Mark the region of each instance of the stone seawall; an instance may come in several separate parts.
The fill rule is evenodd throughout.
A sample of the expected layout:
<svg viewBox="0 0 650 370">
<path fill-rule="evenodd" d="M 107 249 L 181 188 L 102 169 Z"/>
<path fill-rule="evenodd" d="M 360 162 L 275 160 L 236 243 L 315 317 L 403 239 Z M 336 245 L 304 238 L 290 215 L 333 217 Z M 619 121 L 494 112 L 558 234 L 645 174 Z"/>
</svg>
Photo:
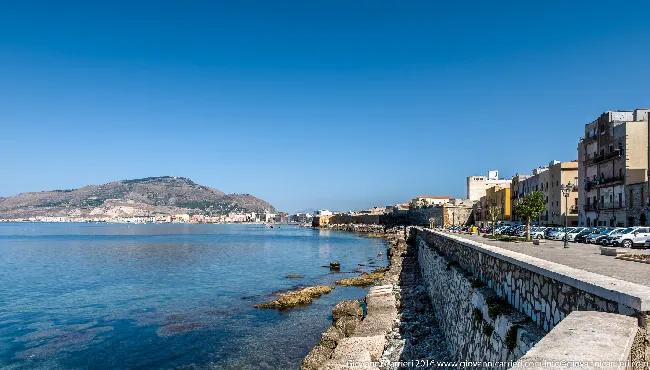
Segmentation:
<svg viewBox="0 0 650 370">
<path fill-rule="evenodd" d="M 422 228 L 410 228 L 411 238 L 418 244 L 422 274 L 430 285 L 430 292 L 435 309 L 440 317 L 441 328 L 445 328 L 445 320 L 449 322 L 447 337 L 453 352 L 462 355 L 477 346 L 479 351 L 490 358 L 497 357 L 498 342 L 505 340 L 503 335 L 508 336 L 509 327 L 522 324 L 517 319 L 493 323 L 494 331 L 499 338 L 491 338 L 488 343 L 476 337 L 477 343 L 467 343 L 469 339 L 453 339 L 467 331 L 470 324 L 465 316 L 469 315 L 470 303 L 466 301 L 470 295 L 472 305 L 479 309 L 486 320 L 485 301 L 490 291 L 545 332 L 550 331 L 573 311 L 600 311 L 635 317 L 638 321 L 639 330 L 631 350 L 631 359 L 637 361 L 650 361 L 650 334 L 648 330 L 650 315 L 650 288 L 643 286 L 607 277 L 465 239 L 457 236 Z M 530 341 L 517 335 L 517 351 L 513 356 L 523 354 Z M 480 298 L 481 289 L 472 289 L 472 282 L 475 287 L 486 285 L 485 294 Z M 462 311 L 457 314 L 448 310 L 446 305 Z M 455 321 L 460 321 L 457 327 L 451 326 Z M 449 296 L 458 291 L 458 297 Z M 512 332 L 509 337 L 512 346 Z"/>
<path fill-rule="evenodd" d="M 528 317 L 515 311 L 506 303 L 500 300 L 493 291 L 474 280 L 473 276 L 449 261 L 434 248 L 429 246 L 421 237 L 417 236 L 415 242 L 418 249 L 418 259 L 422 276 L 427 288 L 439 326 L 447 340 L 449 350 L 454 358 L 464 361 L 480 361 L 503 362 L 514 361 L 520 358 L 542 338 L 544 333 L 534 325 Z M 495 366 L 494 368 L 508 368 L 505 366 Z"/>
</svg>

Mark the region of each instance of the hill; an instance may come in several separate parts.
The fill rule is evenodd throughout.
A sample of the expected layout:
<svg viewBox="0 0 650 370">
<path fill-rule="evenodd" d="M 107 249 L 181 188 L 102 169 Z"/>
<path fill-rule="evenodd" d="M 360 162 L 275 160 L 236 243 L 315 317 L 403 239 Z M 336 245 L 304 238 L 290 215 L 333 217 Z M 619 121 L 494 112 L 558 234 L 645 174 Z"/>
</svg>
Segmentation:
<svg viewBox="0 0 650 370">
<path fill-rule="evenodd" d="M 0 218 L 23 218 L 43 216 L 56 217 L 62 216 L 85 217 L 117 216 L 121 217 L 187 213 L 194 214 L 219 215 L 231 212 L 254 212 L 258 213 L 269 212 L 274 213 L 275 209 L 272 205 L 249 194 L 226 194 L 219 190 L 197 184 L 188 178 L 164 176 L 117 181 L 102 185 L 90 185 L 76 189 L 24 193 L 9 197 L 0 198 Z"/>
</svg>

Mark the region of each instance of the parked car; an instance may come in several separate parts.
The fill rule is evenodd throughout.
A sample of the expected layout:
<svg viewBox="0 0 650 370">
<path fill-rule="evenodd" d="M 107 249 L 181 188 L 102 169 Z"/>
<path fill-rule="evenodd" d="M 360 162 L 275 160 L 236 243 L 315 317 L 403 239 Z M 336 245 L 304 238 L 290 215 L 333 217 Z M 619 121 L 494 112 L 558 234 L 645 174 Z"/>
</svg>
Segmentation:
<svg viewBox="0 0 650 370">
<path fill-rule="evenodd" d="M 576 236 L 580 233 L 587 229 L 588 228 L 582 227 L 577 227 L 566 233 L 566 239 L 571 242 L 573 242 L 574 241 Z M 560 239 L 563 240 L 564 240 L 564 238 Z"/>
<path fill-rule="evenodd" d="M 534 239 L 544 239 L 545 237 L 545 233 L 546 229 L 549 229 L 546 227 L 538 227 L 531 230 L 531 238 Z M 525 234 L 525 229 L 524 231 L 524 236 Z"/>
<path fill-rule="evenodd" d="M 613 245 L 613 241 L 615 237 L 621 234 L 627 230 L 627 228 L 617 228 L 616 230 L 604 238 L 600 240 L 600 244 L 605 245 Z"/>
<path fill-rule="evenodd" d="M 509 228 L 508 226 L 500 226 L 495 229 L 495 234 L 503 234 L 503 232 Z"/>
<path fill-rule="evenodd" d="M 586 242 L 586 238 L 590 236 L 591 235 L 600 233 L 604 228 L 594 227 L 582 231 L 575 236 L 573 241 L 577 243 L 584 243 Z"/>
<path fill-rule="evenodd" d="M 544 237 L 548 239 L 549 238 L 551 233 L 564 230 L 564 228 L 554 227 L 547 227 L 544 232 Z"/>
<path fill-rule="evenodd" d="M 590 244 L 599 244 L 599 241 L 605 238 L 616 230 L 616 228 L 610 227 L 611 228 L 606 228 L 599 231 L 601 232 L 591 234 L 585 239 L 585 243 Z"/>
<path fill-rule="evenodd" d="M 555 228 L 554 230 L 550 230 L 547 234 L 547 239 L 554 240 L 562 240 L 565 231 L 564 228 Z M 566 231 L 568 231 L 572 229 L 573 228 L 567 228 Z"/>
<path fill-rule="evenodd" d="M 640 247 L 644 247 L 647 239 L 650 238 L 650 227 L 630 227 L 613 238 L 613 245 L 617 247 L 620 246 L 626 248 Z"/>
<path fill-rule="evenodd" d="M 553 230 L 549 232 L 549 234 L 547 238 L 553 240 L 564 240 L 565 230 L 564 228 L 557 228 L 557 230 Z M 571 227 L 566 229 L 567 233 L 574 229 L 575 228 Z"/>
<path fill-rule="evenodd" d="M 505 233 L 504 231 L 504 234 L 512 236 L 516 236 L 521 230 L 525 230 L 526 225 L 520 225 L 518 226 L 513 226 L 507 229 Z"/>
</svg>

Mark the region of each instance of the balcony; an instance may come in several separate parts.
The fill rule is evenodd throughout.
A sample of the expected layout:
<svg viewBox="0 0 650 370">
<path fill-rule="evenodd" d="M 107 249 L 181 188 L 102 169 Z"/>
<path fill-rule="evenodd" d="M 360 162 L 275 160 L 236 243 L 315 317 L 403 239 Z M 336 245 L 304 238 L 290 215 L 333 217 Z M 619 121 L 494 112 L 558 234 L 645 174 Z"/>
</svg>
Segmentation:
<svg viewBox="0 0 650 370">
<path fill-rule="evenodd" d="M 614 152 L 604 154 L 596 155 L 587 155 L 585 160 L 584 162 L 586 166 L 600 163 L 613 159 L 621 157 L 622 153 L 620 149 L 617 149 L 613 151 Z"/>
<path fill-rule="evenodd" d="M 612 177 L 607 178 L 601 177 L 600 179 L 591 181 L 591 184 L 592 188 L 596 188 L 608 186 L 614 186 L 623 183 L 625 179 L 624 176 L 614 176 Z"/>
<path fill-rule="evenodd" d="M 587 144 L 592 142 L 596 140 L 598 136 L 598 133 L 596 132 L 589 132 L 591 133 L 587 133 L 584 138 L 581 139 L 582 143 L 586 145 Z"/>
<path fill-rule="evenodd" d="M 585 204 L 583 207 L 585 212 L 593 212 L 597 211 L 597 209 L 596 205 L 592 204 Z"/>
<path fill-rule="evenodd" d="M 583 206 L 585 212 L 592 212 L 590 211 L 596 212 L 606 210 L 613 210 L 625 208 L 625 203 L 621 202 L 607 202 L 605 203 L 591 204 L 587 204 Z"/>
<path fill-rule="evenodd" d="M 578 206 L 576 205 L 572 205 L 574 206 L 569 207 L 569 214 L 577 214 L 578 212 Z"/>
<path fill-rule="evenodd" d="M 625 208 L 625 204 L 622 202 L 613 202 L 609 203 L 603 203 L 598 205 L 598 209 L 601 210 L 609 210 L 620 209 Z"/>
</svg>

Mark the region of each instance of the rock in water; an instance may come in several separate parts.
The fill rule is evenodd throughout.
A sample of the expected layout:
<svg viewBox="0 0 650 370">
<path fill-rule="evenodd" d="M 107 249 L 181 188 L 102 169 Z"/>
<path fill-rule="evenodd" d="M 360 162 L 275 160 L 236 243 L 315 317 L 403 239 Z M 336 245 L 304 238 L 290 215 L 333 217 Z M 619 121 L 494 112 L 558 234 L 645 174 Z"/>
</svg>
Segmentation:
<svg viewBox="0 0 650 370">
<path fill-rule="evenodd" d="M 329 268 L 332 270 L 340 270 L 340 263 L 335 261 L 331 262 L 330 261 Z"/>
<path fill-rule="evenodd" d="M 332 287 L 326 286 L 315 286 L 300 289 L 296 291 L 285 292 L 276 294 L 279 298 L 270 302 L 255 305 L 255 308 L 261 308 L 285 309 L 292 308 L 296 306 L 306 305 L 311 303 L 313 299 L 319 297 L 323 294 L 331 293 Z"/>
<path fill-rule="evenodd" d="M 285 278 L 303 278 L 304 276 L 305 275 L 297 274 L 288 274 L 290 275 L 286 275 Z"/>
</svg>

